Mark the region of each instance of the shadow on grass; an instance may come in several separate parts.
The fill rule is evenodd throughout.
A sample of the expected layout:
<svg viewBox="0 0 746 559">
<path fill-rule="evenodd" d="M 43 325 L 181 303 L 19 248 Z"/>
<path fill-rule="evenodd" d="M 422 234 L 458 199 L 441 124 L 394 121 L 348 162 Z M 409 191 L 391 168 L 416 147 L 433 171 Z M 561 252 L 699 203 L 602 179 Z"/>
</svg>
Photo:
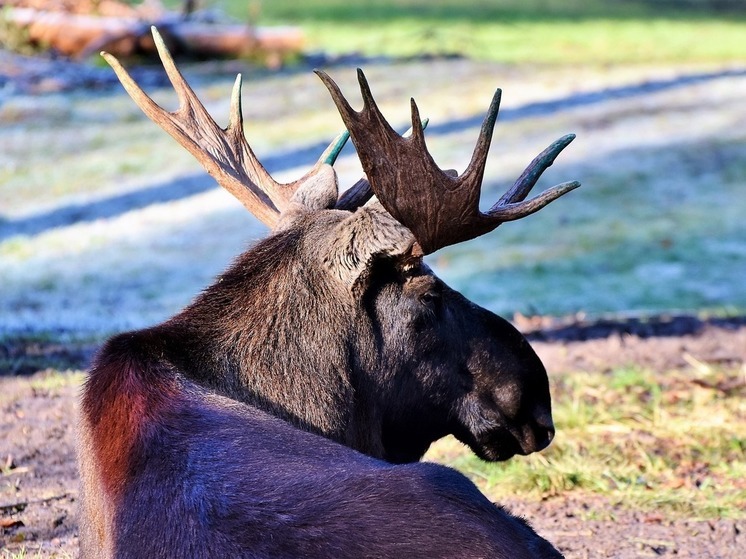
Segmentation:
<svg viewBox="0 0 746 559">
<path fill-rule="evenodd" d="M 573 317 L 553 319 L 539 319 L 541 326 L 523 332 L 529 340 L 554 342 L 585 341 L 595 339 L 603 339 L 613 335 L 631 335 L 639 338 L 676 337 L 701 333 L 708 325 L 728 330 L 735 330 L 746 326 L 746 316 L 718 317 L 703 318 L 688 314 L 671 315 L 666 313 L 652 316 L 615 317 L 590 320 L 579 320 Z"/>
<path fill-rule="evenodd" d="M 86 369 L 90 364 L 92 358 L 98 347 L 98 343 L 88 342 L 62 341 L 55 339 L 55 335 L 35 334 L 30 332 L 26 334 L 10 335 L 0 337 L 0 379 L 4 376 L 13 376 L 30 375 L 48 369 L 53 369 L 61 371 Z"/>
<path fill-rule="evenodd" d="M 746 316 L 714 317 L 701 317 L 691 314 L 659 314 L 648 316 L 619 316 L 588 320 L 575 317 L 534 317 L 521 320 L 536 320 L 536 326 L 523 325 L 522 331 L 530 341 L 555 342 L 563 343 L 601 339 L 617 335 L 627 335 L 639 338 L 676 337 L 701 334 L 708 326 L 728 330 L 736 330 L 746 326 Z M 68 340 L 62 341 L 55 339 L 55 334 L 29 334 L 0 337 L 0 376 L 27 376 L 47 369 L 64 370 L 84 370 L 90 367 L 92 358 L 99 348 L 99 342 L 77 342 Z"/>
<path fill-rule="evenodd" d="M 72 204 L 39 214 L 19 219 L 7 219 L 0 215 L 0 240 L 19 235 L 33 236 L 55 228 L 68 226 L 77 223 L 111 218 L 152 205 L 182 199 L 216 187 L 205 175 L 200 173 L 144 188 L 140 190 L 82 204 Z M 500 121 L 506 121 L 550 115 L 574 108 L 592 105 L 610 100 L 637 97 L 720 78 L 746 76 L 746 69 L 739 69 L 679 76 L 671 79 L 653 80 L 637 84 L 574 94 L 564 97 L 501 110 Z M 306 165 L 310 165 L 326 147 L 326 143 L 320 142 L 288 151 L 263 157 L 263 163 L 271 174 Z M 438 124 L 433 122 L 428 128 L 428 135 L 447 135 L 478 127 L 482 124 L 483 114 Z M 343 154 L 351 155 L 352 149 L 349 145 Z"/>
</svg>

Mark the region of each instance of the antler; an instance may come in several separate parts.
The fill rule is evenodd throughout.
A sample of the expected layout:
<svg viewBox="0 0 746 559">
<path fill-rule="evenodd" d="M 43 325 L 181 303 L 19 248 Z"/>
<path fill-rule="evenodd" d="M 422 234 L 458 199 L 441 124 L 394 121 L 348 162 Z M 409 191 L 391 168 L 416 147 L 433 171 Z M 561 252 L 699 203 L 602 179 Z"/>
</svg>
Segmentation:
<svg viewBox="0 0 746 559">
<path fill-rule="evenodd" d="M 344 192 L 336 203 L 335 208 L 349 211 L 353 211 L 364 204 L 373 197 L 374 193 L 367 178 L 363 177 Z M 430 120 L 426 118 L 421 123 L 421 128 L 425 130 Z M 409 128 L 402 136 L 406 138 L 410 137 L 412 133 L 412 128 Z M 349 138 L 349 132 L 347 134 Z"/>
<path fill-rule="evenodd" d="M 364 106 L 360 112 L 353 110 L 334 81 L 323 71 L 315 71 L 328 89 L 349 132 L 371 186 L 380 202 L 395 219 L 411 230 L 425 255 L 444 247 L 471 239 L 491 231 L 504 222 L 519 219 L 537 211 L 562 195 L 580 186 L 576 180 L 554 186 L 528 201 L 524 200 L 541 175 L 554 161 L 557 156 L 575 137 L 572 133 L 557 140 L 532 161 L 516 182 L 488 212 L 479 211 L 479 200 L 486 159 L 499 108 L 501 89 L 496 91 L 484 122 L 470 163 L 461 176 L 439 169 L 427 149 L 416 103 L 411 99 L 412 135 L 407 139 L 394 131 L 382 115 L 373 98 L 363 71 L 357 70 Z"/>
<path fill-rule="evenodd" d="M 291 183 L 281 184 L 273 179 L 256 157 L 247 142 L 243 130 L 243 121 L 241 105 L 241 74 L 237 76 L 232 93 L 229 125 L 224 130 L 215 122 L 177 68 L 164 42 L 156 28 L 152 27 L 153 36 L 162 63 L 179 99 L 180 105 L 176 111 L 168 112 L 155 103 L 137 84 L 116 58 L 105 52 L 100 53 L 114 70 L 127 92 L 147 116 L 167 132 L 194 156 L 217 182 L 237 198 L 248 210 L 269 227 L 274 226 L 296 190 L 309 181 L 319 181 L 319 191 L 333 190 L 335 202 L 337 194 L 336 174 L 330 166 L 346 142 L 346 132 L 342 133 L 327 149 L 313 168 L 301 178 Z"/>
</svg>

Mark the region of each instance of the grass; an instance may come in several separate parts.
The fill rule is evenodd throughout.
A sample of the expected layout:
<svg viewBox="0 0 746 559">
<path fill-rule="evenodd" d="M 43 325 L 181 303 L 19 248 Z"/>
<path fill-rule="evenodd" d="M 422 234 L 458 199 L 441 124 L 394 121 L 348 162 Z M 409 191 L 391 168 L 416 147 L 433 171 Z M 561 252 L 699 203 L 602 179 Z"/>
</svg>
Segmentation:
<svg viewBox="0 0 746 559">
<path fill-rule="evenodd" d="M 484 203 L 494 200 L 541 148 L 564 132 L 578 132 L 578 138 L 548 171 L 538 188 L 577 177 L 584 186 L 529 219 L 506 224 L 493 234 L 437 252 L 429 259 L 439 275 L 467 297 L 499 314 L 548 315 L 669 312 L 744 313 L 746 296 L 740 278 L 746 276 L 746 261 L 743 183 L 746 178 L 746 121 L 739 84 L 715 81 L 689 88 L 541 116 L 499 122 L 486 173 Z M 0 322 L 91 333 L 81 327 L 113 331 L 152 324 L 179 310 L 253 239 L 262 236 L 230 197 L 216 191 L 164 205 L 154 203 L 145 209 L 118 213 L 113 202 L 112 217 L 0 240 Z M 0 213 L 10 221 L 54 209 L 111 197 L 145 186 L 168 184 L 171 177 L 199 170 L 189 154 L 143 116 L 125 94 L 81 95 L 37 99 L 39 108 L 22 122 L 1 128 L 0 141 Z M 550 68 L 528 77 L 522 68 L 501 75 L 490 63 L 439 61 L 432 63 L 374 64 L 368 70 L 382 108 L 399 126 L 405 118 L 410 93 L 438 124 L 482 112 L 496 83 L 505 87 L 505 103 L 530 104 L 548 83 L 559 84 L 558 98 L 564 81 L 586 83 L 598 75 L 594 70 Z M 313 74 L 302 72 L 248 80 L 244 92 L 247 134 L 261 159 L 264 154 L 330 138 L 339 130 L 339 117 Z M 470 129 L 454 134 L 428 136 L 428 146 L 441 166 L 464 169 L 478 131 Z M 226 80 L 197 88 L 221 124 L 227 115 L 230 83 Z M 175 96 L 165 88 L 152 91 L 156 99 L 173 109 Z M 351 87 L 354 71 L 335 71 Z M 627 69 L 609 69 L 602 80 L 622 74 Z M 349 184 L 360 175 L 354 170 L 340 184 Z M 354 165 L 352 156 L 341 165 Z M 454 81 L 453 68 L 462 72 Z"/>
<path fill-rule="evenodd" d="M 98 338 L 94 336 L 79 336 L 69 332 L 33 330 L 35 331 L 16 332 L 11 335 L 0 331 L 0 379 L 4 376 L 26 375 L 43 371 L 42 375 L 35 377 L 31 387 L 35 390 L 47 393 L 53 392 L 75 380 L 70 371 L 85 367 L 88 359 Z"/>
<path fill-rule="evenodd" d="M 742 290 L 728 288 L 729 266 L 739 278 L 746 272 L 746 250 L 742 242 L 746 229 L 738 208 L 743 186 L 744 159 L 732 155 L 746 148 L 746 142 L 708 141 L 630 151 L 630 166 L 623 165 L 624 157 L 617 157 L 617 163 L 599 172 L 588 169 L 582 170 L 584 188 L 562 200 L 563 208 L 549 208 L 536 220 L 506 224 L 500 231 L 500 256 L 488 258 L 493 240 L 485 237 L 435 255 L 441 277 L 495 312 L 509 314 L 517 310 L 525 314 L 571 314 L 581 309 L 595 315 L 600 312 L 663 312 L 674 309 L 690 312 L 731 309 L 742 313 L 746 306 Z M 715 160 L 721 162 L 714 179 L 708 168 Z"/>
<path fill-rule="evenodd" d="M 78 386 L 82 384 L 86 375 L 85 371 L 77 370 L 59 370 L 51 368 L 47 368 L 46 370 L 34 376 L 30 383 L 31 390 L 35 395 L 54 396 L 58 395 L 61 389 L 70 386 Z"/>
<path fill-rule="evenodd" d="M 61 551 L 50 553 L 46 551 L 26 549 L 28 548 L 23 547 L 19 550 L 0 550 L 0 559 L 45 559 L 49 558 L 66 559 L 72 559 L 74 555 L 65 551 Z"/>
<path fill-rule="evenodd" d="M 699 371 L 654 371 L 631 367 L 605 372 L 563 374 L 553 379 L 553 400 L 557 437 L 545 452 L 496 464 L 484 463 L 453 439 L 434 444 L 427 457 L 452 465 L 467 474 L 491 499 L 499 501 L 514 497 L 532 499 L 567 498 L 570 494 L 595 495 L 627 508 L 693 518 L 746 518 L 746 368 L 715 368 L 700 364 Z"/>
<path fill-rule="evenodd" d="M 616 2 L 600 0 L 579 1 L 543 0 L 501 0 L 462 2 L 455 0 L 376 0 L 364 2 L 352 2 L 341 0 L 313 0 L 306 2 L 279 0 L 248 3 L 244 0 L 214 0 L 211 4 L 242 20 L 250 19 L 261 24 L 297 24 L 303 27 L 308 39 L 308 47 L 332 53 L 360 52 L 367 55 L 410 56 L 424 54 L 456 54 L 513 64 L 538 63 L 542 64 L 688 62 L 718 62 L 743 60 L 746 56 L 746 42 L 742 41 L 746 26 L 746 18 L 736 3 L 716 11 L 709 2 L 656 2 L 646 1 Z"/>
</svg>

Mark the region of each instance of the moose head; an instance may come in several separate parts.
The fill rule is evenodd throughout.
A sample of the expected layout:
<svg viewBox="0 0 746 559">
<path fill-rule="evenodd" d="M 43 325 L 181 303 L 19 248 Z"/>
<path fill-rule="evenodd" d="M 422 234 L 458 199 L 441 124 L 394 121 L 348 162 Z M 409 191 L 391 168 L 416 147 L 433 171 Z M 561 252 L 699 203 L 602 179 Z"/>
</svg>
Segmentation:
<svg viewBox="0 0 746 559">
<path fill-rule="evenodd" d="M 510 189 L 486 213 L 479 210 L 481 183 L 501 93 L 497 90 L 483 124 L 471 162 L 462 174 L 440 170 L 427 150 L 418 109 L 412 100 L 412 133 L 403 137 L 393 130 L 378 109 L 362 71 L 357 72 L 365 106 L 359 112 L 352 109 L 333 80 L 323 72 L 316 72 L 329 90 L 355 146 L 367 177 L 340 195 L 333 164 L 347 136 L 347 131 L 334 141 L 307 175 L 289 184 L 276 183 L 255 156 L 244 136 L 239 75 L 233 90 L 229 125 L 224 129 L 217 125 L 180 73 L 160 38 L 154 33 L 161 58 L 181 103 L 177 111 L 167 112 L 146 95 L 114 57 L 104 55 L 135 102 L 152 119 L 195 156 L 215 180 L 272 230 L 271 235 L 237 258 L 236 263 L 182 312 L 159 326 L 127 335 L 127 346 L 157 362 L 165 362 L 200 385 L 280 417 L 301 428 L 322 435 L 377 458 L 399 463 L 419 460 L 432 442 L 450 432 L 485 460 L 500 460 L 541 450 L 551 442 L 554 432 L 547 372 L 525 338 L 505 320 L 471 302 L 440 280 L 422 259 L 438 249 L 488 233 L 504 222 L 523 218 L 580 185 L 576 181 L 557 185 L 526 201 L 527 196 L 543 172 L 575 136 L 564 136 L 539 154 Z"/>
</svg>

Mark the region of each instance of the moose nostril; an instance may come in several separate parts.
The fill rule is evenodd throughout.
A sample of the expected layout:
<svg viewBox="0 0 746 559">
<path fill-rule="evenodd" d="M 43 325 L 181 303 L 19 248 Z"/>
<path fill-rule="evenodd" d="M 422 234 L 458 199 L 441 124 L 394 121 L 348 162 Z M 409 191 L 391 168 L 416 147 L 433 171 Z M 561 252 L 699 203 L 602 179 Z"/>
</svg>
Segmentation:
<svg viewBox="0 0 746 559">
<path fill-rule="evenodd" d="M 554 437 L 555 431 L 553 425 L 548 427 L 540 424 L 535 428 L 535 438 L 536 442 L 537 450 L 542 450 L 549 446 Z"/>
<path fill-rule="evenodd" d="M 555 429 L 551 414 L 544 412 L 542 413 L 538 413 L 534 415 L 534 421 L 537 432 L 546 431 L 550 440 L 551 440 L 554 435 Z"/>
<path fill-rule="evenodd" d="M 552 427 L 547 430 L 547 446 L 553 439 L 555 434 L 555 430 L 554 427 Z"/>
<path fill-rule="evenodd" d="M 555 435 L 555 429 L 551 414 L 545 407 L 538 407 L 533 413 L 531 418 L 524 426 L 525 441 L 526 445 L 523 449 L 530 448 L 530 452 L 535 452 L 540 451 L 549 446 Z"/>
</svg>

